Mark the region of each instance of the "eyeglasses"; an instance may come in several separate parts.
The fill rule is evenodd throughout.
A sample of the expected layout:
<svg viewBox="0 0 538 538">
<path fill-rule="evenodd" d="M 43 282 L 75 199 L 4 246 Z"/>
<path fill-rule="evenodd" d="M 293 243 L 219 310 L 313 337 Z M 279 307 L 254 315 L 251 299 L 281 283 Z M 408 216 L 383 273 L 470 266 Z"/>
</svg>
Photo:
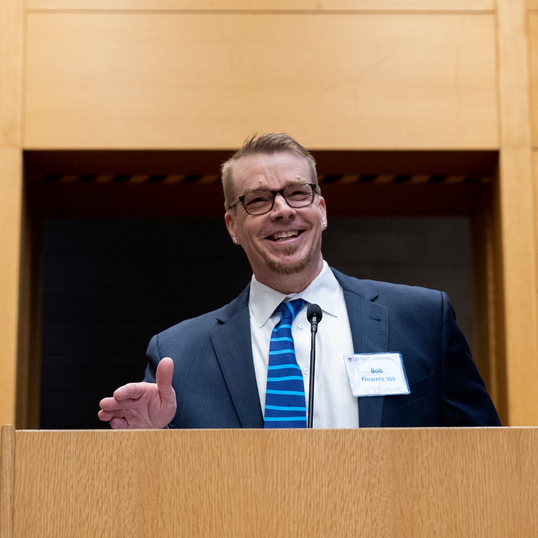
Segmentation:
<svg viewBox="0 0 538 538">
<path fill-rule="evenodd" d="M 261 215 L 270 212 L 273 208 L 276 195 L 280 194 L 291 208 L 300 208 L 308 206 L 312 204 L 314 200 L 317 184 L 304 184 L 294 184 L 279 190 L 259 190 L 251 192 L 239 197 L 237 201 L 229 207 L 230 209 L 240 202 L 242 203 L 246 212 L 251 215 Z"/>
</svg>

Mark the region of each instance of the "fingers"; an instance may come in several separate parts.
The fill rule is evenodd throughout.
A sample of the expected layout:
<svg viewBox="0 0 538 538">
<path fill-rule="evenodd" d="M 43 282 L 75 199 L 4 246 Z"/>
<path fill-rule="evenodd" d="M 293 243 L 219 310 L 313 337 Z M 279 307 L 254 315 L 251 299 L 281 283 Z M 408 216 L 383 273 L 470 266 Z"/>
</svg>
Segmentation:
<svg viewBox="0 0 538 538">
<path fill-rule="evenodd" d="M 128 423 L 127 422 L 124 418 L 114 418 L 110 420 L 110 425 L 112 429 L 128 429 L 129 427 Z"/>
<path fill-rule="evenodd" d="M 158 364 L 156 372 L 156 382 L 162 398 L 167 401 L 173 399 L 175 400 L 175 393 L 172 387 L 172 383 L 174 367 L 173 359 L 165 357 Z"/>
<path fill-rule="evenodd" d="M 101 409 L 98 413 L 98 418 L 103 421 L 109 421 L 114 418 L 123 418 L 125 414 L 125 410 L 123 409 L 109 410 L 105 410 Z"/>
<path fill-rule="evenodd" d="M 98 413 L 98 417 L 101 421 L 105 422 L 109 422 L 112 429 L 125 429 L 129 428 L 127 421 L 124 416 L 124 409 L 113 411 L 108 411 L 100 410 Z"/>
<path fill-rule="evenodd" d="M 105 422 L 110 420 L 109 415 L 110 417 L 110 413 L 108 411 L 104 411 L 101 409 L 98 413 L 98 417 L 101 421 L 105 421 Z"/>
<path fill-rule="evenodd" d="M 99 405 L 101 409 L 98 413 L 98 418 L 102 421 L 110 421 L 113 419 L 125 419 L 126 410 L 136 410 L 148 404 L 143 402 L 142 396 L 152 390 L 157 391 L 157 386 L 153 383 L 133 383 L 121 387 L 114 392 L 114 396 L 105 398 L 100 401 Z M 128 427 L 127 422 L 124 426 L 118 425 L 112 427 Z"/>
<path fill-rule="evenodd" d="M 103 410 L 107 411 L 114 408 L 116 403 L 116 400 L 112 397 L 108 397 L 103 399 L 99 402 L 99 407 Z"/>
<path fill-rule="evenodd" d="M 130 383 L 118 388 L 113 394 L 113 398 L 118 402 L 123 402 L 129 399 L 135 400 L 141 398 L 145 394 L 147 390 L 151 390 L 154 385 L 153 383 L 140 382 L 138 383 Z"/>
</svg>

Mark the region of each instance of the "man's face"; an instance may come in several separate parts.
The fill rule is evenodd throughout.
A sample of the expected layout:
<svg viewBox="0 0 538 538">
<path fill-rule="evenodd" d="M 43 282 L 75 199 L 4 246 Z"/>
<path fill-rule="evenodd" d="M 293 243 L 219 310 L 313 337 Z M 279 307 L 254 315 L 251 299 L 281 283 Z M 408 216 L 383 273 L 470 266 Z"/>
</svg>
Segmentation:
<svg viewBox="0 0 538 538">
<path fill-rule="evenodd" d="M 316 195 L 314 202 L 309 206 L 301 208 L 291 208 L 280 194 L 275 197 L 273 209 L 268 213 L 261 215 L 248 215 L 241 202 L 225 213 L 225 219 L 227 228 L 232 238 L 243 247 L 258 281 L 285 293 L 302 291 L 319 273 L 322 267 L 321 236 L 326 220 L 326 210 L 324 198 Z M 311 183 L 310 171 L 306 159 L 291 153 L 282 152 L 271 154 L 258 154 L 242 157 L 234 164 L 233 177 L 236 198 L 251 191 L 260 189 L 279 190 L 293 183 Z"/>
</svg>

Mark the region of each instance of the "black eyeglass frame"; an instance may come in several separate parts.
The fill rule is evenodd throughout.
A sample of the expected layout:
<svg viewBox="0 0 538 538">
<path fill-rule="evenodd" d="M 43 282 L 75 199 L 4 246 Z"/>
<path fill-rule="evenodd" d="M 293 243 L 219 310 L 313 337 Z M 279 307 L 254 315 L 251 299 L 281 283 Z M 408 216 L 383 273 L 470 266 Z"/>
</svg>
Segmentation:
<svg viewBox="0 0 538 538">
<path fill-rule="evenodd" d="M 318 194 L 318 185 L 314 183 L 298 183 L 288 185 L 282 189 L 276 190 L 262 190 L 252 191 L 239 197 L 237 201 L 230 205 L 229 209 L 231 209 L 241 202 L 247 214 L 255 216 L 263 215 L 270 212 L 273 209 L 276 195 L 280 194 L 289 206 L 295 209 L 299 209 L 310 205 L 314 202 L 316 194 Z M 271 193 L 273 197 L 271 205 L 268 210 L 261 213 L 250 213 L 245 205 L 244 200 L 246 197 L 257 192 Z M 292 205 L 284 195 L 285 190 L 299 186 L 309 186 L 312 191 L 310 202 L 304 205 L 296 206 Z"/>
</svg>

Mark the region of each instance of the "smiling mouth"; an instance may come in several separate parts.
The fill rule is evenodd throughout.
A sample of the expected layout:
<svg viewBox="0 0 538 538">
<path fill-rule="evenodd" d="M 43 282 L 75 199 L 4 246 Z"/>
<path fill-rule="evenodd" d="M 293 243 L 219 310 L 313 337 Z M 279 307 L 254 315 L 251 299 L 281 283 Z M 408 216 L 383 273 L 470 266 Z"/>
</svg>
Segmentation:
<svg viewBox="0 0 538 538">
<path fill-rule="evenodd" d="M 270 236 L 269 235 L 269 239 L 275 242 L 284 241 L 297 237 L 302 233 L 302 231 L 294 230 L 292 231 L 288 231 L 284 232 L 276 233 Z"/>
</svg>

